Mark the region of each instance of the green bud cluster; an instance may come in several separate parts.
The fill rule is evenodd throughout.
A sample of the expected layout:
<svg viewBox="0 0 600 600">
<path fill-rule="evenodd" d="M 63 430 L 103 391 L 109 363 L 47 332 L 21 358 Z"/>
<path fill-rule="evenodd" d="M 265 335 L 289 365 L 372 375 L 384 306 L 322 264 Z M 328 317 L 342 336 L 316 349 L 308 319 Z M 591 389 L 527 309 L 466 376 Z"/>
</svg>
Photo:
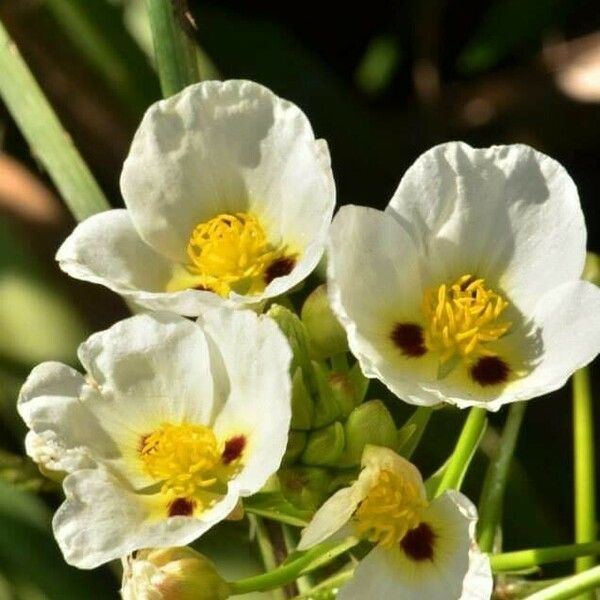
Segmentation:
<svg viewBox="0 0 600 600">
<path fill-rule="evenodd" d="M 292 418 L 287 451 L 279 475 L 282 491 L 291 502 L 304 508 L 315 508 L 334 490 L 355 478 L 364 448 L 368 443 L 396 449 L 410 433 L 405 427 L 399 431 L 390 413 L 381 400 L 365 400 L 368 384 L 357 363 L 350 367 L 348 363 L 348 347 L 345 333 L 330 308 L 325 288 L 322 284 L 310 294 L 303 305 L 300 317 L 290 309 L 276 304 L 270 307 L 268 315 L 274 319 L 288 339 L 293 352 L 292 369 Z"/>
</svg>

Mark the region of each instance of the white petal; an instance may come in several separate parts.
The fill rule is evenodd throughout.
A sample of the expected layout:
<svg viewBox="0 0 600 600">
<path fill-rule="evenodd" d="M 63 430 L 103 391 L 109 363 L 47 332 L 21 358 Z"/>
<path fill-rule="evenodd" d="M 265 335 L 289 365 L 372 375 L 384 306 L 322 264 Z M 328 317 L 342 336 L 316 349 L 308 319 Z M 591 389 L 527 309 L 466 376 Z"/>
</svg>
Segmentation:
<svg viewBox="0 0 600 600">
<path fill-rule="evenodd" d="M 105 425 L 112 420 L 118 426 L 125 425 L 130 429 L 145 428 L 165 421 L 180 422 L 207 423 L 210 419 L 213 403 L 213 388 L 208 347 L 204 333 L 197 325 L 183 318 L 163 313 L 137 315 L 117 323 L 107 330 L 94 334 L 80 346 L 78 354 L 80 360 L 101 392 L 104 402 L 102 406 L 90 405 L 91 410 L 102 413 Z"/>
<path fill-rule="evenodd" d="M 399 548 L 388 549 L 378 546 L 360 562 L 350 582 L 343 587 L 338 596 L 341 600 L 358 600 L 366 597 L 375 600 L 409 599 L 416 598 L 420 600 L 490 600 L 492 589 L 492 578 L 489 563 L 476 549 L 474 543 L 475 509 L 465 497 L 456 492 L 449 492 L 433 501 L 424 519 L 432 528 L 436 535 L 434 542 L 434 556 L 432 560 L 414 561 Z"/>
<path fill-rule="evenodd" d="M 121 189 L 137 229 L 147 242 L 176 261 L 183 261 L 188 240 L 194 226 L 224 212 L 257 211 L 267 219 L 267 228 L 287 236 L 291 231 L 305 247 L 323 232 L 325 216 L 333 210 L 333 187 L 331 170 L 325 168 L 322 146 L 317 145 L 308 120 L 296 106 L 275 96 L 270 90 L 253 82 L 232 80 L 225 82 L 209 81 L 188 87 L 181 93 L 153 105 L 147 112 L 134 138 L 121 178 Z M 304 213 L 301 221 L 294 222 L 300 213 Z"/>
<path fill-rule="evenodd" d="M 279 466 L 287 444 L 287 438 L 291 416 L 291 385 L 289 371 L 291 352 L 288 342 L 272 319 L 244 310 L 216 309 L 205 313 L 199 321 L 211 342 L 211 356 L 215 377 L 215 432 L 220 439 L 225 440 L 241 435 L 246 438 L 242 459 L 242 469 L 234 481 L 243 497 L 258 491 Z"/>
<path fill-rule="evenodd" d="M 573 372 L 591 362 L 600 350 L 600 289 L 591 283 L 580 281 L 568 282 L 550 291 L 541 297 L 533 313 L 533 323 L 540 333 L 542 347 L 539 362 L 532 372 L 507 390 L 507 395 L 493 403 L 493 408 L 497 408 L 503 403 L 537 397 L 562 387 Z"/>
<path fill-rule="evenodd" d="M 417 358 L 404 356 L 394 344 L 391 337 L 394 327 L 398 323 L 422 324 L 421 306 L 424 290 L 424 266 L 415 246 L 406 232 L 390 215 L 366 207 L 346 206 L 339 211 L 332 223 L 328 248 L 328 287 L 333 309 L 347 332 L 350 348 L 359 361 L 363 372 L 368 377 L 381 379 L 398 397 L 415 404 L 430 405 L 440 402 L 439 396 L 425 392 L 420 384 L 421 381 L 434 381 L 437 377 L 437 361 L 427 355 Z"/>
<path fill-rule="evenodd" d="M 171 262 L 156 252 L 142 240 L 133 226 L 128 211 L 121 209 L 116 209 L 97 214 L 80 223 L 69 236 L 58 250 L 56 257 L 62 270 L 75 278 L 101 284 L 118 293 L 126 295 L 135 295 L 140 289 L 149 292 L 163 292 L 171 275 Z"/>
<path fill-rule="evenodd" d="M 369 488 L 361 484 L 360 479 L 350 487 L 341 489 L 331 496 L 316 512 L 308 526 L 303 529 L 301 539 L 297 550 L 305 550 L 328 539 L 347 524 L 360 503 L 368 493 Z"/>
<path fill-rule="evenodd" d="M 137 549 L 151 547 L 183 546 L 191 542 L 227 516 L 238 501 L 236 493 L 230 493 L 198 518 L 188 517 L 164 517 L 159 511 L 163 499 L 157 496 L 138 496 L 128 489 L 117 479 L 102 469 L 82 470 L 68 476 L 63 483 L 67 499 L 57 511 L 53 520 L 53 531 L 67 562 L 80 568 L 89 569 L 126 555 Z"/>
<path fill-rule="evenodd" d="M 579 278 L 584 264 L 586 232 L 576 187 L 562 166 L 552 159 L 524 145 L 499 146 L 483 149 L 475 149 L 463 143 L 451 142 L 433 148 L 420 156 L 404 175 L 387 209 L 405 227 L 428 261 L 439 283 L 467 273 L 490 279 L 499 285 L 524 312 L 547 290 L 566 281 Z"/>
<path fill-rule="evenodd" d="M 31 430 L 26 439 L 27 452 L 35 461 L 52 470 L 71 472 L 76 469 L 92 467 L 97 461 L 106 460 L 119 456 L 119 451 L 98 420 L 82 403 L 84 397 L 97 396 L 94 390 L 87 385 L 83 376 L 73 369 L 60 363 L 46 362 L 34 368 L 21 389 L 17 406 L 20 415 Z"/>
</svg>

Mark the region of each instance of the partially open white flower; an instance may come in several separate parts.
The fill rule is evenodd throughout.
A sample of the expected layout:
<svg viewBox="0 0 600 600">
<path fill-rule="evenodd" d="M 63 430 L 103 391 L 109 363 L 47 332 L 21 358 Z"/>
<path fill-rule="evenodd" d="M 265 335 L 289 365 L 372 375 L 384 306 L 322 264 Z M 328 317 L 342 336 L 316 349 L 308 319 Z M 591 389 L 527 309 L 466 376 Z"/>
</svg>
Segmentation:
<svg viewBox="0 0 600 600">
<path fill-rule="evenodd" d="M 333 308 L 347 331 L 350 346 L 366 376 L 380 379 L 399 397 L 414 404 L 431 405 L 444 401 L 463 407 L 476 405 L 495 410 L 505 403 L 539 396 L 561 387 L 573 371 L 591 361 L 600 350 L 600 289 L 580 279 L 585 259 L 586 230 L 575 184 L 559 163 L 529 147 L 518 145 L 474 149 L 463 143 L 447 143 L 427 151 L 408 169 L 385 212 L 354 206 L 342 207 L 332 224 L 329 251 L 329 286 Z"/>
<path fill-rule="evenodd" d="M 96 333 L 79 347 L 79 358 L 87 373 L 86 377 L 64 364 L 45 362 L 34 369 L 21 390 L 17 409 L 31 430 L 26 447 L 34 460 L 42 461 L 44 468 L 68 472 L 63 482 L 66 500 L 53 518 L 54 533 L 68 563 L 88 569 L 141 548 L 186 545 L 233 512 L 240 498 L 257 492 L 278 467 L 285 450 L 291 414 L 289 364 L 292 356 L 287 342 L 273 321 L 250 312 L 221 308 L 207 311 L 198 324 L 169 314 L 139 315 L 120 322 L 104 332 Z"/>
<path fill-rule="evenodd" d="M 156 103 L 148 109 L 136 134 L 122 172 L 121 187 L 127 210 L 114 210 L 95 215 L 78 225 L 56 254 L 61 268 L 73 277 L 99 283 L 147 308 L 168 310 L 193 317 L 214 304 L 245 305 L 278 296 L 304 279 L 316 266 L 322 254 L 335 202 L 335 190 L 326 141 L 315 139 L 309 120 L 298 107 L 251 81 L 232 80 L 223 82 L 207 81 L 189 87 L 174 96 Z"/>
<path fill-rule="evenodd" d="M 338 593 L 339 600 L 360 600 L 367 598 L 374 600 L 490 600 L 493 584 L 489 559 L 479 551 L 475 541 L 476 509 L 464 495 L 455 491 L 448 491 L 428 503 L 422 479 L 415 466 L 387 448 L 367 446 L 363 454 L 362 464 L 363 468 L 357 481 L 350 487 L 338 491 L 319 509 L 311 522 L 303 532 L 299 549 L 306 549 L 336 534 L 358 535 L 376 545 L 358 565 L 351 580 Z"/>
</svg>

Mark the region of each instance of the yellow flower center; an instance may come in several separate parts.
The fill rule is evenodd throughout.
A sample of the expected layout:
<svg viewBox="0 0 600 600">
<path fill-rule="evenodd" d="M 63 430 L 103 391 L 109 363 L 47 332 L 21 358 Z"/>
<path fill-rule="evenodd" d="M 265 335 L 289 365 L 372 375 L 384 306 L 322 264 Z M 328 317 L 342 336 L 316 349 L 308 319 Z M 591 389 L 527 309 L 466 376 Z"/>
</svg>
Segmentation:
<svg viewBox="0 0 600 600">
<path fill-rule="evenodd" d="M 198 224 L 192 233 L 187 248 L 189 262 L 187 269 L 191 275 L 195 277 L 194 287 L 213 291 L 225 297 L 232 291 L 242 294 L 256 294 L 262 292 L 271 279 L 282 275 L 274 265 L 286 259 L 285 248 L 274 246 L 269 240 L 260 222 L 254 215 L 247 213 L 221 214 L 203 223 Z M 269 269 L 275 270 L 274 277 L 270 277 Z M 294 261 L 290 255 L 291 265 L 289 271 L 293 267 Z"/>
<path fill-rule="evenodd" d="M 484 347 L 485 343 L 497 340 L 511 328 L 512 322 L 498 320 L 509 304 L 503 297 L 486 287 L 484 279 L 476 279 L 469 275 L 464 275 L 451 285 L 442 284 L 436 289 L 430 289 L 425 292 L 423 302 L 423 311 L 428 325 L 425 329 L 425 342 L 428 349 L 441 352 L 441 362 L 445 362 L 457 353 L 463 357 L 495 356 L 495 353 Z"/>
<path fill-rule="evenodd" d="M 413 529 L 419 525 L 421 520 L 421 514 L 427 503 L 420 490 L 410 479 L 391 471 L 382 470 L 376 483 L 362 502 L 355 513 L 356 524 L 359 535 L 366 537 L 371 542 L 380 544 L 385 547 L 392 547 L 400 542 L 409 530 Z"/>
<path fill-rule="evenodd" d="M 156 480 L 162 483 L 161 492 L 173 497 L 190 498 L 198 491 L 213 485 L 218 481 L 218 468 L 221 462 L 221 454 L 214 432 L 207 426 L 191 424 L 163 424 L 153 432 L 143 437 L 140 449 L 140 458 L 147 473 Z"/>
</svg>

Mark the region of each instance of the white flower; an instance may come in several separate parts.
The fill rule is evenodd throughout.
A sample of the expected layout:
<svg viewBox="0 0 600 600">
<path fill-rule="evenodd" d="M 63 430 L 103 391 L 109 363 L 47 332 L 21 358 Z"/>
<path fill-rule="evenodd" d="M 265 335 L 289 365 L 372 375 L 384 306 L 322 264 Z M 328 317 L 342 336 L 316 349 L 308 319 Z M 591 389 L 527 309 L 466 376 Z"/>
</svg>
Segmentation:
<svg viewBox="0 0 600 600">
<path fill-rule="evenodd" d="M 432 405 L 442 401 L 462 406 L 482 406 L 495 411 L 505 403 L 539 396 L 561 387 L 573 371 L 592 361 L 600 349 L 600 289 L 580 280 L 585 258 L 586 230 L 575 185 L 559 163 L 527 146 L 519 145 L 474 149 L 463 143 L 446 143 L 428 151 L 407 171 L 385 212 L 354 206 L 343 207 L 332 223 L 329 250 L 329 287 L 333 308 L 348 334 L 350 348 L 367 376 L 380 379 L 399 397 L 413 404 Z"/>
<path fill-rule="evenodd" d="M 121 187 L 127 210 L 113 210 L 95 215 L 78 225 L 56 254 L 61 268 L 73 277 L 105 285 L 116 292 L 148 308 L 193 316 L 216 304 L 243 305 L 278 296 L 302 281 L 316 266 L 322 254 L 335 202 L 335 189 L 326 142 L 315 138 L 309 121 L 299 108 L 264 87 L 249 81 L 232 80 L 227 82 L 207 81 L 189 87 L 172 97 L 150 106 L 136 134 L 122 172 Z"/>
<path fill-rule="evenodd" d="M 290 415 L 289 345 L 273 321 L 250 312 L 221 308 L 207 311 L 199 324 L 169 314 L 139 315 L 120 322 L 104 332 L 96 333 L 79 347 L 79 358 L 87 373 L 86 377 L 62 363 L 43 363 L 33 370 L 19 394 L 18 409 L 29 428 L 27 451 L 46 468 L 68 472 L 63 482 L 66 500 L 53 518 L 53 531 L 68 563 L 83 568 L 91 568 L 141 548 L 186 545 L 233 512 L 240 498 L 257 492 L 278 467 L 286 447 Z"/>
<path fill-rule="evenodd" d="M 358 565 L 351 580 L 339 591 L 338 600 L 360 600 L 367 598 L 374 600 L 490 600 L 493 584 L 489 559 L 479 551 L 475 541 L 476 509 L 465 496 L 455 491 L 448 491 L 428 503 L 421 475 L 413 465 L 387 448 L 367 446 L 363 454 L 362 470 L 358 479 L 352 486 L 338 491 L 319 509 L 311 522 L 303 532 L 299 549 L 307 549 L 335 534 L 354 535 L 367 539 L 376 545 Z"/>
</svg>

